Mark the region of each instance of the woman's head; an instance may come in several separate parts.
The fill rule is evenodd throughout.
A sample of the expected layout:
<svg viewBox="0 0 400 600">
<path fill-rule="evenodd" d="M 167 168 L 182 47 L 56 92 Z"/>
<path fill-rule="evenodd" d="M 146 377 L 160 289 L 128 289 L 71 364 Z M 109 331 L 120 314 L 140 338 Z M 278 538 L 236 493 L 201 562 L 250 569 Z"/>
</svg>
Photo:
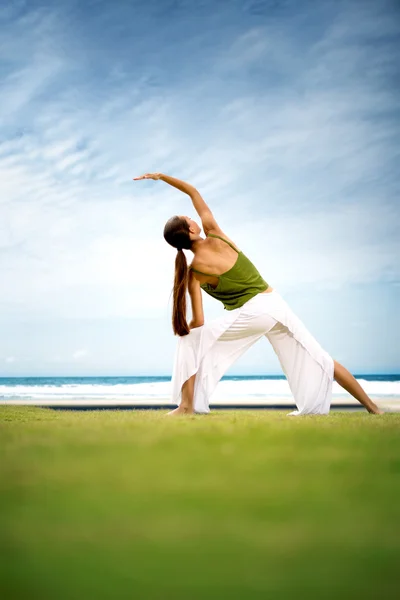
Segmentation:
<svg viewBox="0 0 400 600">
<path fill-rule="evenodd" d="M 188 217 L 184 216 L 174 216 L 168 220 L 164 228 L 164 238 L 169 244 L 178 250 L 175 261 L 175 270 L 173 294 L 173 307 L 172 322 L 174 334 L 181 336 L 186 335 L 190 332 L 186 317 L 186 294 L 188 282 L 188 272 L 187 261 L 183 249 L 191 249 L 193 241 L 199 234 L 201 230 L 197 224 Z"/>
<path fill-rule="evenodd" d="M 201 230 L 197 223 L 186 216 L 174 216 L 168 220 L 164 228 L 164 237 L 167 242 L 168 243 L 175 248 L 179 249 L 191 249 L 193 239 L 198 236 Z"/>
</svg>

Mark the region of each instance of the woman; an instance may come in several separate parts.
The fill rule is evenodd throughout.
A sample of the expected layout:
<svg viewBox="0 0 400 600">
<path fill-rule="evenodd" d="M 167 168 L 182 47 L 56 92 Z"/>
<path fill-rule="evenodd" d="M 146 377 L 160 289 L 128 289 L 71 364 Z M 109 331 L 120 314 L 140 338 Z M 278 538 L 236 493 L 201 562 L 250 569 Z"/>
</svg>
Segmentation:
<svg viewBox="0 0 400 600">
<path fill-rule="evenodd" d="M 251 262 L 222 231 L 201 195 L 193 186 L 178 179 L 159 173 L 148 173 L 133 180 L 149 179 L 161 180 L 189 195 L 201 220 L 206 239 L 202 238 L 200 225 L 186 216 L 173 216 L 164 226 L 164 239 L 176 249 L 173 314 L 172 320 L 174 332 L 179 338 L 172 378 L 173 401 L 179 405 L 169 415 L 179 415 L 209 412 L 209 399 L 217 384 L 229 367 L 262 336 L 266 336 L 277 355 L 288 382 L 298 409 L 291 414 L 328 414 L 330 407 L 333 378 L 373 414 L 383 413 L 370 399 L 353 376 L 325 352 L 276 291 L 269 286 Z M 202 302 L 201 289 L 224 304 L 226 315 L 205 325 Z M 186 295 L 187 289 L 191 298 L 192 321 L 186 324 Z M 194 257 L 189 269 L 183 249 L 192 250 Z"/>
</svg>

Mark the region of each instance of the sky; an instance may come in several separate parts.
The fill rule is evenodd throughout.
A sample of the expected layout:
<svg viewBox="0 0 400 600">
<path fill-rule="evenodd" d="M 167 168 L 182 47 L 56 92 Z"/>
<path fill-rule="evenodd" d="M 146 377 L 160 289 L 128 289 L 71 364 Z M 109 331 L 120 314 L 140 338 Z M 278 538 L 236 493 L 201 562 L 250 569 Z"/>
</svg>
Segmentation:
<svg viewBox="0 0 400 600">
<path fill-rule="evenodd" d="M 277 289 L 321 344 L 337 360 L 356 373 L 400 373 L 400 145 L 400 5 L 396 0 L 386 1 L 205 0 L 87 1 L 13 0 L 0 7 L 0 376 L 93 375 L 171 375 L 176 341 L 171 328 L 171 294 L 176 251 L 163 241 L 163 226 L 171 215 L 182 214 L 197 218 L 189 197 L 161 181 L 131 181 L 144 172 L 161 172 L 186 180 L 200 191 L 224 231 L 253 262 L 270 285 Z M 266 339 L 258 341 L 227 374 L 276 374 L 282 371 Z M 224 314 L 222 304 L 204 295 L 206 321 Z"/>
</svg>

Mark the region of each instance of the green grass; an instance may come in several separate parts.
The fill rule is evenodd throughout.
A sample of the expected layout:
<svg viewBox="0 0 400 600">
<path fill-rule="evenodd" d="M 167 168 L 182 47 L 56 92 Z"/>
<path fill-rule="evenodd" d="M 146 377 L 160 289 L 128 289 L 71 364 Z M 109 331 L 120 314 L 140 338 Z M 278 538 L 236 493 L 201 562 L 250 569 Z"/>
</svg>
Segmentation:
<svg viewBox="0 0 400 600">
<path fill-rule="evenodd" d="M 229 411 L 173 420 L 156 411 L 61 412 L 29 407 L 0 407 L 1 490 L 0 499 L 1 554 L 0 567 L 0 594 L 3 598 L 80 599 L 180 599 L 319 598 L 398 598 L 400 581 L 400 413 L 375 417 L 364 413 L 333 413 L 326 417 L 287 418 L 286 412 L 258 411 Z"/>
</svg>

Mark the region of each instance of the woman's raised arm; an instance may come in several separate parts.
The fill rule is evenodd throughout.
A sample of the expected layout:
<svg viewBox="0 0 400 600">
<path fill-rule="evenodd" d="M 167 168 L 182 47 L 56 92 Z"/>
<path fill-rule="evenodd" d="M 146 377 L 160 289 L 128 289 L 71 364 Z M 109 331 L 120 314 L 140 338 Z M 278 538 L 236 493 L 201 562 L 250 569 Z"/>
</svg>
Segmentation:
<svg viewBox="0 0 400 600">
<path fill-rule="evenodd" d="M 147 179 L 161 180 L 165 182 L 190 196 L 194 207 L 202 222 L 203 229 L 206 234 L 211 231 L 221 231 L 210 209 L 196 188 L 190 184 L 176 178 L 160 173 L 149 173 L 142 176 L 134 178 L 134 180 Z"/>
</svg>

